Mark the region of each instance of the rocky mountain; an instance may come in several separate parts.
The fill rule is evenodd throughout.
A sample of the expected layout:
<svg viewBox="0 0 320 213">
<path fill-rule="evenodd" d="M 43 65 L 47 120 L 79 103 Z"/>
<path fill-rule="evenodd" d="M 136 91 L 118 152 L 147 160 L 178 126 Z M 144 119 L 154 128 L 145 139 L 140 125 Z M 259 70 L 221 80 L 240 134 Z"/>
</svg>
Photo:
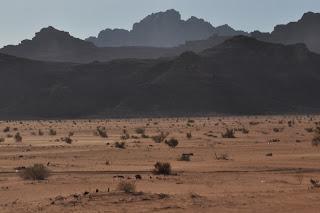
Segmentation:
<svg viewBox="0 0 320 213">
<path fill-rule="evenodd" d="M 74 64 L 33 61 L 0 54 L 0 95 L 4 101 L 0 102 L 0 118 L 46 118 L 95 117 L 157 115 L 188 115 L 216 113 L 231 114 L 253 114 L 303 112 L 320 112 L 320 102 L 319 98 L 320 84 L 320 55 L 311 52 L 302 44 L 291 45 L 273 44 L 242 36 L 238 36 L 227 40 L 221 44 L 197 54 L 193 52 L 186 52 L 177 57 L 169 58 L 144 60 L 140 59 L 133 59 L 117 60 L 105 63 Z"/>
<path fill-rule="evenodd" d="M 91 37 L 86 39 L 99 47 L 114 46 L 141 46 L 164 47 L 173 47 L 181 45 L 187 41 L 200 40 L 205 40 L 215 34 L 223 36 L 248 35 L 248 34 L 242 31 L 237 31 L 226 25 L 215 28 L 208 22 L 193 16 L 187 20 L 182 20 L 179 12 L 175 10 L 166 10 L 168 11 L 151 14 L 139 22 L 134 24 L 132 30 L 114 29 L 108 29 L 101 31 L 97 37 Z"/>
<path fill-rule="evenodd" d="M 215 35 L 206 40 L 191 41 L 177 47 L 169 48 L 143 47 L 132 47 L 128 46 L 118 47 L 107 47 L 101 48 L 97 47 L 91 43 L 74 37 L 67 32 L 58 30 L 52 27 L 48 27 L 40 30 L 32 40 L 24 40 L 18 45 L 11 45 L 0 49 L 0 52 L 5 54 L 36 60 L 62 62 L 87 63 L 98 61 L 104 62 L 116 59 L 133 58 L 141 59 L 150 58 L 148 59 L 163 57 L 169 57 L 176 56 L 186 51 L 192 51 L 199 52 L 207 48 L 221 43 L 229 37 Z"/>
<path fill-rule="evenodd" d="M 32 40 L 24 40 L 18 45 L 10 45 L 0 49 L 0 52 L 5 54 L 36 60 L 49 61 L 64 62 L 87 63 L 95 61 L 109 61 L 114 59 L 129 58 L 157 58 L 166 54 L 168 50 L 164 48 L 142 47 L 117 47 L 99 48 L 89 42 L 73 37 L 67 32 L 58 30 L 52 27 L 48 27 L 40 30 Z"/>
<path fill-rule="evenodd" d="M 309 12 L 304 14 L 302 18 L 296 22 L 292 22 L 288 24 L 284 25 L 279 25 L 275 27 L 273 32 L 269 33 L 265 33 L 257 32 L 252 33 L 252 36 L 261 40 L 270 42 L 288 44 L 305 43 L 310 50 L 315 52 L 320 53 L 320 13 Z"/>
</svg>

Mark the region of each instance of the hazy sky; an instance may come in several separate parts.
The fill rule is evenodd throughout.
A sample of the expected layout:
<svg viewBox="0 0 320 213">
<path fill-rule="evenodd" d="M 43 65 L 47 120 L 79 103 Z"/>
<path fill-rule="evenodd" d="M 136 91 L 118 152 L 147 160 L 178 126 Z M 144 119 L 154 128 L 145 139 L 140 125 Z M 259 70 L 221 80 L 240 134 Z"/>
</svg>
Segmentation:
<svg viewBox="0 0 320 213">
<path fill-rule="evenodd" d="M 271 31 L 276 24 L 285 23 L 299 19 L 303 13 L 309 11 L 320 12 L 320 0 L 0 0 L 0 47 L 7 44 L 15 44 L 26 38 L 32 38 L 34 34 L 42 28 L 51 25 L 55 27 L 69 32 L 73 35 L 80 38 L 85 38 L 92 35 L 97 35 L 100 30 L 107 28 L 123 28 L 130 29 L 133 23 L 140 20 L 147 15 L 153 12 L 163 11 L 172 8 L 180 11 L 184 19 L 193 15 L 205 19 L 210 22 L 215 26 L 227 23 L 234 28 L 248 31 L 252 31 L 256 29 L 262 31 Z"/>
</svg>

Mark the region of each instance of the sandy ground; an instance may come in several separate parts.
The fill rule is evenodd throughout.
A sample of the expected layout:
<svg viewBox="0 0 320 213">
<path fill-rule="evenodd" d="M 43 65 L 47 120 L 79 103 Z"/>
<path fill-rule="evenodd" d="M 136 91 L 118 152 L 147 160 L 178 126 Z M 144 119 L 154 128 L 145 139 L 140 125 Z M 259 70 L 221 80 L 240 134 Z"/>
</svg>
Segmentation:
<svg viewBox="0 0 320 213">
<path fill-rule="evenodd" d="M 320 179 L 320 148 L 310 145 L 315 133 L 306 130 L 306 128 L 317 128 L 320 116 L 269 116 L 267 117 L 229 117 L 107 120 L 31 121 L 1 121 L 0 126 L 0 136 L 6 139 L 0 143 L 0 212 L 33 212 L 171 212 L 320 212 L 320 189 L 311 188 L 310 179 Z M 23 180 L 17 173 L 17 167 L 30 166 L 37 162 L 48 166 L 52 173 L 48 180 L 36 181 Z M 150 137 L 158 134 L 162 131 L 170 133 L 167 139 L 176 138 L 180 142 L 176 148 L 171 148 L 164 143 L 155 143 Z M 170 176 L 153 175 L 152 171 L 157 161 L 170 163 L 175 174 Z M 136 193 L 128 194 L 119 191 L 117 187 L 122 178 L 117 176 L 123 176 L 125 180 L 136 184 Z M 103 138 L 94 134 L 98 125 L 107 129 L 108 138 Z M 226 128 L 234 128 L 236 138 L 222 138 L 221 133 L 225 132 Z M 190 162 L 178 160 L 182 153 L 194 153 Z M 62 137 L 68 136 L 69 132 L 73 132 L 72 145 L 61 141 Z M 10 135 L 15 135 L 17 131 L 22 135 L 22 143 L 16 142 Z M 145 128 L 146 139 L 135 132 L 136 128 Z M 126 149 L 116 148 L 113 143 L 125 141 Z M 127 129 L 130 139 L 121 140 L 123 129 Z M 49 136 L 49 129 L 57 130 L 57 135 Z M 216 156 L 226 155 L 227 160 L 217 160 Z M 190 131 L 193 137 L 188 139 L 186 135 Z M 5 127 L 10 127 L 10 131 L 4 132 Z M 142 178 L 141 180 L 134 177 L 139 174 Z M 39 130 L 43 131 L 44 135 L 38 135 Z M 248 134 L 241 129 L 249 130 Z M 272 152 L 272 156 L 266 155 Z"/>
</svg>

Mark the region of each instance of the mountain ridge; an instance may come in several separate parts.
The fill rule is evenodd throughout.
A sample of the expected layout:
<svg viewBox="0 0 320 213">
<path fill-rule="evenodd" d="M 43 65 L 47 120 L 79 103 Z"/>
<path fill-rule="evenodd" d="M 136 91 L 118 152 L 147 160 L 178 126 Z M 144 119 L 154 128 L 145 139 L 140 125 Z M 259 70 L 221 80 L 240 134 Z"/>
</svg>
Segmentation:
<svg viewBox="0 0 320 213">
<path fill-rule="evenodd" d="M 173 9 L 162 12 L 154 13 L 147 16 L 139 22 L 133 24 L 132 30 L 116 29 L 105 29 L 99 33 L 98 37 L 90 37 L 86 40 L 91 42 L 100 47 L 113 46 L 142 46 L 165 47 L 172 47 L 181 45 L 188 41 L 195 40 L 204 40 L 215 34 L 223 36 L 248 35 L 248 33 L 241 31 L 237 31 L 227 25 L 224 25 L 217 28 L 213 27 L 212 24 L 202 19 L 192 16 L 186 20 L 181 19 L 180 13 Z"/>
<path fill-rule="evenodd" d="M 171 115 L 244 114 L 303 113 L 320 112 L 320 103 L 318 92 L 320 88 L 320 55 L 309 51 L 304 45 L 287 45 L 264 42 L 250 37 L 238 36 L 224 42 L 217 46 L 198 53 L 186 52 L 176 57 L 157 59 L 121 59 L 103 63 L 76 64 L 33 61 L 10 56 L 0 55 L 0 96 L 7 101 L 0 102 L 0 118 L 6 119 L 19 118 L 66 118 L 101 117 L 158 116 Z"/>
<path fill-rule="evenodd" d="M 315 52 L 320 53 L 320 39 L 319 41 L 320 33 L 320 13 L 306 12 L 298 21 L 287 23 L 289 24 L 283 24 L 275 26 L 273 31 L 270 33 L 262 33 L 258 31 L 252 33 L 251 35 L 256 38 L 261 40 L 275 43 L 290 44 L 301 43 L 305 43 L 310 50 Z"/>
</svg>

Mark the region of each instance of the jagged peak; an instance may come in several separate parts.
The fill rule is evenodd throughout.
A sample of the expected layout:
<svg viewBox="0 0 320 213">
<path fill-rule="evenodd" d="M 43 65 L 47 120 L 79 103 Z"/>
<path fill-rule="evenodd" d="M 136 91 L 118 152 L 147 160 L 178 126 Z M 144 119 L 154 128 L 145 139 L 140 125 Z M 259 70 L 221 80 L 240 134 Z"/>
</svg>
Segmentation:
<svg viewBox="0 0 320 213">
<path fill-rule="evenodd" d="M 61 31 L 51 26 L 48 26 L 50 27 L 42 28 L 38 33 L 37 31 L 36 36 L 51 35 L 51 36 L 54 35 L 58 35 L 71 36 L 69 32 L 63 31 Z"/>
<path fill-rule="evenodd" d="M 142 20 L 141 22 L 147 22 L 151 20 L 153 20 L 165 18 L 171 18 L 177 20 L 181 20 L 181 16 L 180 12 L 177 11 L 173 9 L 170 9 L 165 11 L 153 13 L 149 15 L 143 19 Z"/>
<path fill-rule="evenodd" d="M 304 13 L 304 14 L 301 19 L 302 20 L 307 20 L 315 18 L 320 18 L 320 13 L 316 13 L 309 11 L 311 12 L 308 12 Z"/>
</svg>

